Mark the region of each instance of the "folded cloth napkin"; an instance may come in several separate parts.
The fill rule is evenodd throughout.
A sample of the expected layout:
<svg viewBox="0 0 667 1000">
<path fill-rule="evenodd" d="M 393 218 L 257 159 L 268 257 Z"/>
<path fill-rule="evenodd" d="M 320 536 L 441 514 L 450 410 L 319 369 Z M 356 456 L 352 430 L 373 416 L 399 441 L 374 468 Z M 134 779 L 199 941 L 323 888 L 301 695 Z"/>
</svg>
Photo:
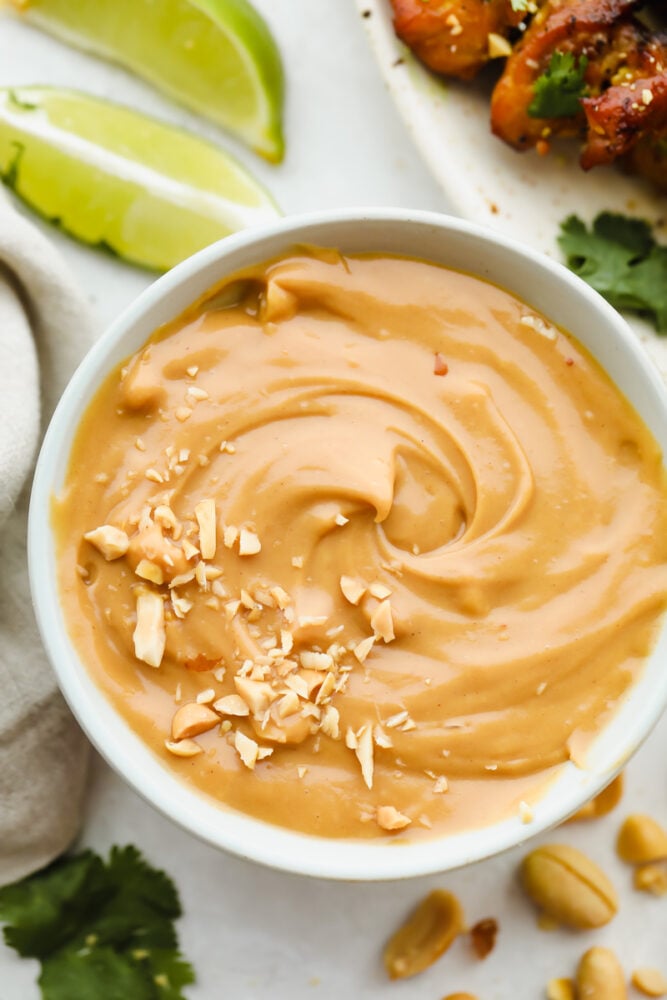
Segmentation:
<svg viewBox="0 0 667 1000">
<path fill-rule="evenodd" d="M 68 846 L 79 827 L 89 747 L 61 697 L 42 648 L 32 610 L 28 587 L 25 540 L 30 476 L 40 436 L 71 373 L 92 340 L 92 322 L 84 301 L 54 248 L 38 230 L 14 211 L 0 188 L 0 704 L 0 885 L 9 883 L 47 864 Z"/>
</svg>

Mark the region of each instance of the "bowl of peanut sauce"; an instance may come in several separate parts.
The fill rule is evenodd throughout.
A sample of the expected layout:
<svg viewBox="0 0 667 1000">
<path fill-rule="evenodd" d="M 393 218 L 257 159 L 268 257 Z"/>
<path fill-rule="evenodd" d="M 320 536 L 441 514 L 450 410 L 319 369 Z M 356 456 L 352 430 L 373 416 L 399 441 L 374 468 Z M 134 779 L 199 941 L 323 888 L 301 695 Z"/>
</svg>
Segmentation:
<svg viewBox="0 0 667 1000">
<path fill-rule="evenodd" d="M 663 382 L 622 318 L 597 294 L 556 262 L 471 223 L 435 214 L 392 209 L 356 209 L 294 217 L 213 244 L 155 282 L 98 341 L 77 370 L 53 417 L 38 461 L 30 509 L 29 558 L 32 593 L 44 645 L 70 707 L 96 748 L 136 791 L 174 821 L 215 846 L 284 870 L 328 878 L 374 880 L 444 871 L 496 854 L 562 821 L 610 782 L 649 733 L 667 702 L 665 609 L 667 605 L 667 396 Z"/>
</svg>

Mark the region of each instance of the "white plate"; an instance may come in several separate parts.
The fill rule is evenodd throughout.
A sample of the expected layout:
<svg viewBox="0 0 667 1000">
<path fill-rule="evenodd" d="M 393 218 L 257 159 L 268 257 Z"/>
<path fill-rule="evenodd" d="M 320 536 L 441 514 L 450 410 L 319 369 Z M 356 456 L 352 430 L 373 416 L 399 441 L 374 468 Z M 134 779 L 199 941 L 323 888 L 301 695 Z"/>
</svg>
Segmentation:
<svg viewBox="0 0 667 1000">
<path fill-rule="evenodd" d="M 356 0 L 378 62 L 390 92 L 427 165 L 461 216 L 489 226 L 558 259 L 562 258 L 556 241 L 561 220 L 573 212 L 588 221 L 603 209 L 640 216 L 654 222 L 665 219 L 667 200 L 639 179 L 625 176 L 614 168 L 599 168 L 587 174 L 578 166 L 576 143 L 566 145 L 544 158 L 533 152 L 518 154 L 491 134 L 489 126 L 489 86 L 479 82 L 465 83 L 437 78 L 423 66 L 395 36 L 389 0 Z M 667 339 L 657 337 L 650 325 L 630 317 L 631 324 L 662 373 L 667 378 Z"/>
</svg>

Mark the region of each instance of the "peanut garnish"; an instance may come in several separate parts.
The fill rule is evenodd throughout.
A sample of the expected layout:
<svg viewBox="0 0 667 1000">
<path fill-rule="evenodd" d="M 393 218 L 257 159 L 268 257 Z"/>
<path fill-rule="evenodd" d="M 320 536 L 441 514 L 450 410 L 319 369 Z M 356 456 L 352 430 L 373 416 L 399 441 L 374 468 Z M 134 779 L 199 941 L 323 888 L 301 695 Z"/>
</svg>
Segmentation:
<svg viewBox="0 0 667 1000">
<path fill-rule="evenodd" d="M 333 660 L 330 654 L 311 651 L 303 651 L 299 657 L 301 665 L 308 670 L 323 671 L 329 671 L 333 665 Z"/>
<path fill-rule="evenodd" d="M 524 889 L 541 910 L 560 924 L 577 929 L 587 929 L 601 926 L 609 922 L 617 912 L 618 906 L 616 891 L 607 877 L 598 866 L 581 852 L 569 846 L 556 844 L 539 847 L 525 857 L 521 867 L 521 873 Z"/>
<path fill-rule="evenodd" d="M 230 622 L 238 612 L 241 605 L 240 600 L 233 600 L 226 603 L 224 607 L 226 617 Z"/>
<path fill-rule="evenodd" d="M 585 821 L 599 818 L 611 812 L 620 801 L 623 791 L 623 773 L 621 773 L 594 798 L 583 806 L 565 822 Z"/>
<path fill-rule="evenodd" d="M 226 548 L 231 549 L 237 541 L 239 534 L 239 529 L 232 525 L 226 525 L 223 529 L 223 542 Z"/>
<path fill-rule="evenodd" d="M 487 34 L 487 47 L 488 55 L 490 59 L 502 58 L 511 55 L 512 51 L 511 43 L 503 36 L 493 32 Z"/>
<path fill-rule="evenodd" d="M 235 747 L 243 763 L 250 769 L 254 769 L 259 753 L 259 746 L 256 741 L 248 737 L 240 731 L 238 729 L 235 734 Z"/>
<path fill-rule="evenodd" d="M 214 710 L 220 714 L 238 717 L 245 717 L 249 715 L 250 710 L 245 700 L 239 694 L 232 694 L 221 697 L 213 703 Z"/>
<path fill-rule="evenodd" d="M 291 602 L 290 596 L 281 586 L 272 587 L 270 591 L 279 609 L 284 610 Z"/>
<path fill-rule="evenodd" d="M 617 853 L 622 860 L 630 864 L 645 864 L 667 859 L 667 832 L 658 822 L 648 815 L 634 814 L 627 817 L 620 829 L 617 841 Z"/>
<path fill-rule="evenodd" d="M 111 525 L 106 524 L 84 534 L 83 538 L 93 544 L 108 562 L 120 558 L 125 555 L 129 547 L 129 539 L 127 533 Z"/>
<path fill-rule="evenodd" d="M 175 540 L 179 539 L 182 533 L 182 527 L 178 521 L 174 513 L 169 506 L 162 504 L 156 507 L 154 511 L 154 518 L 155 522 L 166 531 L 170 531 L 172 536 Z"/>
<path fill-rule="evenodd" d="M 257 554 L 261 551 L 261 543 L 259 538 L 256 533 L 248 528 L 242 527 L 239 534 L 239 556 L 249 556 Z"/>
<path fill-rule="evenodd" d="M 172 607 L 177 618 L 182 619 L 189 613 L 193 606 L 193 602 L 177 595 L 175 591 L 172 591 L 171 598 Z"/>
<path fill-rule="evenodd" d="M 464 919 L 460 904 L 454 895 L 444 890 L 434 890 L 422 901 L 407 921 L 389 940 L 384 953 L 384 963 L 390 978 L 395 979 L 413 976 L 423 971 L 435 962 L 451 945 L 463 929 Z"/>
<path fill-rule="evenodd" d="M 330 670 L 325 676 L 317 694 L 315 701 L 318 706 L 323 703 L 330 697 L 334 690 L 336 682 L 335 674 Z"/>
<path fill-rule="evenodd" d="M 349 576 L 344 575 L 340 577 L 340 588 L 343 595 L 348 602 L 353 605 L 358 605 L 361 599 L 366 592 L 366 586 L 358 580 Z"/>
<path fill-rule="evenodd" d="M 135 570 L 136 575 L 144 579 L 157 585 L 162 585 L 164 582 L 164 576 L 162 568 L 154 562 L 143 558 L 138 564 Z"/>
<path fill-rule="evenodd" d="M 329 705 L 324 710 L 320 724 L 320 731 L 336 740 L 340 738 L 340 731 L 339 726 L 340 716 L 338 710 L 333 706 Z"/>
<path fill-rule="evenodd" d="M 370 636 L 362 640 L 354 647 L 353 652 L 354 656 L 360 663 L 364 663 L 372 649 L 375 642 L 375 636 Z"/>
<path fill-rule="evenodd" d="M 256 681 L 237 676 L 233 679 L 238 693 L 247 704 L 252 714 L 256 716 L 261 714 L 266 711 L 272 702 L 277 698 L 277 694 L 268 683 L 260 681 Z"/>
<path fill-rule="evenodd" d="M 384 731 L 382 727 L 377 723 L 373 728 L 373 738 L 376 745 L 377 746 L 384 749 L 388 749 L 392 747 L 393 743 L 390 737 Z"/>
<path fill-rule="evenodd" d="M 390 832 L 403 829 L 412 823 L 411 819 L 391 805 L 377 807 L 376 816 L 376 820 L 379 827 Z"/>
<path fill-rule="evenodd" d="M 135 657 L 153 667 L 159 667 L 162 661 L 166 643 L 166 636 L 164 618 L 164 603 L 160 595 L 152 591 L 142 591 L 137 595 L 136 610 L 136 626 L 133 633 Z"/>
<path fill-rule="evenodd" d="M 593 947 L 584 954 L 579 965 L 576 978 L 577 994 L 580 1000 L 627 1000 L 627 992 L 624 973 L 614 953 L 609 949 L 601 947 Z"/>
<path fill-rule="evenodd" d="M 215 700 L 216 694 L 215 690 L 212 688 L 208 688 L 199 692 L 196 697 L 195 701 L 200 704 L 210 704 Z"/>
<path fill-rule="evenodd" d="M 409 720 L 409 714 L 407 710 L 399 712 L 385 720 L 384 725 L 388 728 L 395 728 Z"/>
<path fill-rule="evenodd" d="M 206 705 L 195 702 L 191 702 L 184 705 L 177 710 L 172 719 L 171 728 L 172 739 L 178 741 L 194 737 L 210 730 L 219 724 L 220 719 L 218 714 Z"/>
<path fill-rule="evenodd" d="M 205 499 L 196 504 L 195 509 L 195 515 L 199 528 L 199 544 L 202 559 L 209 560 L 214 559 L 217 547 L 216 532 L 216 515 L 215 500 L 211 499 Z"/>
<path fill-rule="evenodd" d="M 631 981 L 634 987 L 646 996 L 653 997 L 663 997 L 667 995 L 667 980 L 660 970 L 648 967 L 640 967 L 632 973 Z"/>
<path fill-rule="evenodd" d="M 288 690 L 281 698 L 277 706 L 277 713 L 279 718 L 286 718 L 299 711 L 301 704 L 298 694 L 292 690 Z"/>
<path fill-rule="evenodd" d="M 182 543 L 182 550 L 187 560 L 189 561 L 196 557 L 200 557 L 200 550 L 193 544 L 187 539 L 184 539 Z"/>
<path fill-rule="evenodd" d="M 390 601 L 386 598 L 378 606 L 371 616 L 370 620 L 370 624 L 376 634 L 380 636 L 386 644 L 395 639 L 394 627 Z"/>
<path fill-rule="evenodd" d="M 184 739 L 179 741 L 165 740 L 165 746 L 168 751 L 175 756 L 187 758 L 195 756 L 203 752 L 203 748 L 194 740 L 190 739 Z"/>
<path fill-rule="evenodd" d="M 190 404 L 205 400 L 209 398 L 208 392 L 203 388 L 195 386 L 188 386 L 185 393 L 186 401 Z"/>
<path fill-rule="evenodd" d="M 355 751 L 358 760 L 360 764 L 363 778 L 368 788 L 372 790 L 373 782 L 374 767 L 373 752 L 373 735 L 371 725 L 365 725 L 357 738 L 357 744 Z"/>
</svg>

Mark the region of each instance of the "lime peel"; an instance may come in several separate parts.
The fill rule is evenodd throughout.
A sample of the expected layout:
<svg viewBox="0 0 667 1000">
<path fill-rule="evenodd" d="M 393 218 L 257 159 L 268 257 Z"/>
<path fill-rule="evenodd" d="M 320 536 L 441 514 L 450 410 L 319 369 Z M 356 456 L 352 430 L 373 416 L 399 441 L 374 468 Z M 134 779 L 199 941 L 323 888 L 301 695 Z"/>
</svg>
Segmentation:
<svg viewBox="0 0 667 1000">
<path fill-rule="evenodd" d="M 120 0 L 8 0 L 30 22 L 70 43 L 112 60 L 152 83 L 178 102 L 231 131 L 272 162 L 279 162 L 283 157 L 282 110 L 284 94 L 284 77 L 279 50 L 264 20 L 246 0 Z"/>
</svg>

